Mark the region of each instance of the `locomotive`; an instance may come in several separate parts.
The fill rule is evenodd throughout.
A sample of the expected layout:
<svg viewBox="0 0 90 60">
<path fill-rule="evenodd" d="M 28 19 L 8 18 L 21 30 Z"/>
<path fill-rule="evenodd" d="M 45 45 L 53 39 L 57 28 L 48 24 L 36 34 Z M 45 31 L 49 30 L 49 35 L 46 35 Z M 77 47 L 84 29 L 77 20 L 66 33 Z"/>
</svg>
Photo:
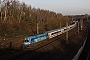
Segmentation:
<svg viewBox="0 0 90 60">
<path fill-rule="evenodd" d="M 59 28 L 54 30 L 48 31 L 42 34 L 38 34 L 34 36 L 26 36 L 24 39 L 24 45 L 27 46 L 34 43 L 44 40 L 53 38 L 66 32 L 72 29 L 76 26 L 76 22 L 73 22 L 75 23 L 66 27 Z"/>
</svg>

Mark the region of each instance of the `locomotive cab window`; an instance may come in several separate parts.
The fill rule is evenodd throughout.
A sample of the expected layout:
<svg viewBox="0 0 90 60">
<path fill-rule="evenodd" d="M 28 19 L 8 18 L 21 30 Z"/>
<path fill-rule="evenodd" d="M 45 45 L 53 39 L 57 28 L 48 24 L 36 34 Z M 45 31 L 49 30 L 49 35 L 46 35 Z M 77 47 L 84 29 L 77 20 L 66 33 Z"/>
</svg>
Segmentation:
<svg viewBox="0 0 90 60">
<path fill-rule="evenodd" d="M 52 33 L 51 35 L 55 34 L 56 33 Z"/>
</svg>

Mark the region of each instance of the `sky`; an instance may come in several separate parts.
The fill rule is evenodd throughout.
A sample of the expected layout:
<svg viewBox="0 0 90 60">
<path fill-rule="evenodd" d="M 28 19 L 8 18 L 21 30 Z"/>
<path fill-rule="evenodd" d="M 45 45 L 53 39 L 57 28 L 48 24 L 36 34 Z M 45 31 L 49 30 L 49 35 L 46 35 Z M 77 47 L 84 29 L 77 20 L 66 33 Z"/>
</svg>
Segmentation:
<svg viewBox="0 0 90 60">
<path fill-rule="evenodd" d="M 44 9 L 56 12 L 56 13 L 60 13 L 64 15 L 76 15 L 89 14 L 90 16 L 90 0 L 18 0 L 21 2 L 25 2 L 27 4 L 32 6 L 33 7 L 37 8 Z"/>
</svg>

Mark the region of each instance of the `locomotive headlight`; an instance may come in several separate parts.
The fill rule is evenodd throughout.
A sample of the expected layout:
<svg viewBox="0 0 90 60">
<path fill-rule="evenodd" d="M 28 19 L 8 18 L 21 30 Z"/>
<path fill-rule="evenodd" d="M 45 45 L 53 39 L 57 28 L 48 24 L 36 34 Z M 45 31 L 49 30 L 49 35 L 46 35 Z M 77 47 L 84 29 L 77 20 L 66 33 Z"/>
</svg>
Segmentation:
<svg viewBox="0 0 90 60">
<path fill-rule="evenodd" d="M 26 38 L 25 39 L 26 41 Z"/>
<path fill-rule="evenodd" d="M 28 39 L 29 41 L 29 38 Z"/>
</svg>

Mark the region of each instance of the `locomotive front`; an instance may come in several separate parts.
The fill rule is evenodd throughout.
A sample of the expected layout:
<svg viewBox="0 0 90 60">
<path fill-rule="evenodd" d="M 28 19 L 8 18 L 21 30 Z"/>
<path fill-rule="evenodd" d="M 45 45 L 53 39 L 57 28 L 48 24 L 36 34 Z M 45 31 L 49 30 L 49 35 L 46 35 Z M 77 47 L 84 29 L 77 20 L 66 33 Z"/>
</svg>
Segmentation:
<svg viewBox="0 0 90 60">
<path fill-rule="evenodd" d="M 30 37 L 25 37 L 24 41 L 24 45 L 27 46 L 30 44 Z"/>
</svg>

